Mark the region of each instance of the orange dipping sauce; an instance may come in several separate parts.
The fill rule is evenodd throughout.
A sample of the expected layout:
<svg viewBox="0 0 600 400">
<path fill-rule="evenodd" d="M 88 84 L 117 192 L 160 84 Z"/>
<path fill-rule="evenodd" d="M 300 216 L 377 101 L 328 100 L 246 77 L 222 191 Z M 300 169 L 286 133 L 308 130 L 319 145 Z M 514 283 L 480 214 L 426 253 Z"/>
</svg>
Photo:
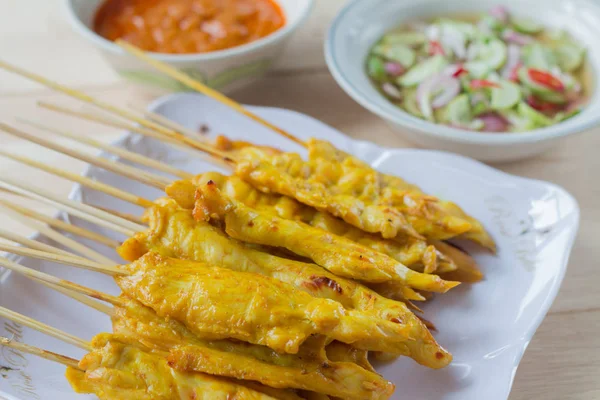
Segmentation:
<svg viewBox="0 0 600 400">
<path fill-rule="evenodd" d="M 106 0 L 97 11 L 94 22 L 94 30 L 100 35 L 112 41 L 121 39 L 145 50 L 155 52 L 177 54 L 202 53 L 232 48 L 260 39 L 280 29 L 285 23 L 285 17 L 281 8 L 274 0 Z"/>
</svg>

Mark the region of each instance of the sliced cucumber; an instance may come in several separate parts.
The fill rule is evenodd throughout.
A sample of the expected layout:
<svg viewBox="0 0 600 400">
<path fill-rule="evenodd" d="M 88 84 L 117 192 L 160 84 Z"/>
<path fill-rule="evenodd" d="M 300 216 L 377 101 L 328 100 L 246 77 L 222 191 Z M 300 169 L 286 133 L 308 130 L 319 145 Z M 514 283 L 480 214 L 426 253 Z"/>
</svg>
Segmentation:
<svg viewBox="0 0 600 400">
<path fill-rule="evenodd" d="M 414 63 L 416 59 L 416 52 L 407 46 L 400 44 L 378 44 L 373 50 L 374 54 L 389 60 L 397 62 L 401 64 L 406 68 L 411 67 Z"/>
<path fill-rule="evenodd" d="M 519 113 L 513 109 L 509 110 L 504 110 L 499 112 L 510 124 L 510 132 L 522 132 L 532 130 L 538 128 L 533 121 L 526 117 L 524 117 Z"/>
<path fill-rule="evenodd" d="M 522 52 L 523 56 L 522 56 L 525 66 L 549 71 L 558 64 L 556 57 L 553 52 L 549 47 L 536 43 L 532 43 L 523 47 Z"/>
<path fill-rule="evenodd" d="M 553 124 L 553 120 L 549 118 L 543 114 L 534 109 L 530 106 L 524 102 L 520 102 L 517 108 L 518 113 L 522 117 L 530 120 L 532 124 L 536 127 L 544 127 L 549 126 Z"/>
<path fill-rule="evenodd" d="M 573 117 L 577 115 L 581 112 L 581 109 L 577 109 L 567 112 L 560 112 L 555 115 L 554 118 L 555 123 L 563 122 L 564 121 Z"/>
<path fill-rule="evenodd" d="M 377 81 L 384 81 L 388 78 L 385 70 L 385 66 L 384 61 L 380 58 L 376 56 L 371 56 L 368 60 L 367 65 L 367 69 L 369 76 L 373 79 Z"/>
<path fill-rule="evenodd" d="M 495 110 L 502 110 L 509 109 L 513 107 L 520 101 L 522 97 L 522 93 L 520 87 L 516 84 L 510 81 L 501 79 L 496 82 L 500 85 L 500 88 L 493 88 L 491 91 L 491 108 Z"/>
<path fill-rule="evenodd" d="M 441 26 L 447 26 L 460 32 L 468 38 L 473 38 L 477 33 L 477 29 L 475 25 L 467 22 L 458 21 L 445 18 L 441 18 L 436 22 Z"/>
<path fill-rule="evenodd" d="M 529 34 L 535 34 L 541 32 L 544 28 L 544 26 L 536 21 L 526 17 L 512 17 L 511 22 L 514 28 L 518 31 L 522 33 Z"/>
<path fill-rule="evenodd" d="M 424 118 L 417 104 L 416 97 L 416 90 L 412 89 L 408 89 L 405 93 L 403 104 L 403 108 L 409 113 L 420 118 Z"/>
<path fill-rule="evenodd" d="M 392 45 L 400 44 L 411 47 L 417 47 L 423 45 L 427 40 L 426 34 L 419 32 L 397 32 L 395 33 L 391 33 L 383 37 L 382 43 Z"/>
<path fill-rule="evenodd" d="M 563 71 L 567 72 L 571 72 L 577 70 L 582 64 L 586 53 L 584 49 L 574 44 L 562 44 L 557 47 L 555 51 L 556 57 L 558 64 Z"/>
<path fill-rule="evenodd" d="M 464 64 L 465 69 L 466 69 L 471 77 L 475 79 L 485 79 L 492 70 L 490 66 L 486 62 L 482 61 L 472 61 Z"/>
<path fill-rule="evenodd" d="M 493 39 L 486 43 L 479 44 L 479 51 L 476 59 L 465 64 L 465 67 L 473 78 L 482 79 L 486 77 L 489 73 L 502 67 L 506 61 L 507 57 L 507 46 L 501 41 L 497 39 Z"/>
<path fill-rule="evenodd" d="M 489 65 L 492 70 L 496 70 L 502 67 L 506 61 L 507 55 L 507 47 L 503 41 L 495 39 L 488 42 L 484 47 L 479 57 L 479 59 L 485 62 Z"/>
<path fill-rule="evenodd" d="M 550 92 L 536 93 L 536 96 L 542 100 L 549 103 L 558 104 L 564 104 L 568 102 L 568 100 L 565 94 L 563 93 L 558 92 L 554 92 Z"/>
<path fill-rule="evenodd" d="M 415 65 L 401 77 L 397 81 L 398 84 L 405 87 L 414 87 L 429 77 L 442 71 L 449 63 L 445 57 L 441 55 L 436 55 Z"/>
<path fill-rule="evenodd" d="M 469 96 L 466 94 L 461 94 L 455 98 L 446 106 L 444 116 L 444 122 L 447 123 L 463 124 L 467 124 L 472 122 L 472 114 Z"/>
</svg>

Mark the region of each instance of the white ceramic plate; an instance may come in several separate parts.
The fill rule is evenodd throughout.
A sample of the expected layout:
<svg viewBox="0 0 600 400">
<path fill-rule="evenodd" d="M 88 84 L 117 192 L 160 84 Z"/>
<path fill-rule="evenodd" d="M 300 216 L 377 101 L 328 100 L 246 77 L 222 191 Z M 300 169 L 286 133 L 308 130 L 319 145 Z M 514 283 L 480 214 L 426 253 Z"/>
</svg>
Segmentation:
<svg viewBox="0 0 600 400">
<path fill-rule="evenodd" d="M 440 328 L 436 338 L 454 354 L 454 362 L 445 370 L 433 371 L 417 365 L 409 359 L 401 359 L 378 370 L 397 385 L 396 398 L 410 398 L 422 400 L 505 400 L 508 396 L 516 370 L 524 351 L 555 297 L 564 275 L 579 221 L 579 211 L 576 201 L 562 189 L 552 184 L 511 176 L 469 159 L 446 153 L 407 149 L 385 149 L 369 143 L 353 141 L 335 130 L 307 116 L 281 109 L 250 107 L 253 111 L 302 138 L 313 136 L 328 139 L 341 148 L 357 155 L 382 171 L 399 175 L 422 186 L 429 193 L 452 199 L 482 221 L 498 242 L 499 251 L 497 257 L 479 251 L 473 254 L 486 273 L 486 280 L 474 286 L 463 285 L 425 306 L 426 315 Z M 7 274 L 0 283 L 0 304 L 87 339 L 99 332 L 111 329 L 108 318 L 14 274 Z M 262 127 L 202 96 L 186 94 L 167 97 L 154 104 L 152 109 L 194 129 L 205 123 L 211 131 L 296 151 L 301 149 Z M 63 377 L 64 367 L 4 348 L 0 350 L 0 365 L 14 370 L 0 370 L 0 394 L 12 400 L 58 399 L 63 400 L 94 398 L 74 395 Z M 147 139 L 127 136 L 116 144 L 165 161 L 192 173 L 215 168 L 199 159 Z M 24 264 L 111 293 L 116 293 L 115 285 L 105 276 L 27 259 Z M 32 331 L 0 320 L 0 334 L 78 358 L 82 352 Z M 158 191 L 91 167 L 86 175 L 149 198 L 161 195 Z M 77 187 L 72 194 L 74 198 L 126 212 L 140 213 L 138 209 L 90 190 Z M 116 259 L 114 251 L 86 242 L 91 246 Z M 90 227 L 74 218 L 73 223 Z"/>
</svg>

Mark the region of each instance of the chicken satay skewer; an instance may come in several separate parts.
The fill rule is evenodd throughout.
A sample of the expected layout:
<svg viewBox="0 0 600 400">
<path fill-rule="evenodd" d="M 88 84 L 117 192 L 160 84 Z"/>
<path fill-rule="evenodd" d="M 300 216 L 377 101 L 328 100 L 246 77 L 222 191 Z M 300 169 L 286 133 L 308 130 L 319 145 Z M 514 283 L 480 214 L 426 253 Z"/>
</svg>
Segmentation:
<svg viewBox="0 0 600 400">
<path fill-rule="evenodd" d="M 172 78 L 214 99 L 270 129 L 278 134 L 291 140 L 307 148 L 311 147 L 308 143 L 303 141 L 286 131 L 274 125 L 253 113 L 238 103 L 219 92 L 196 80 L 185 73 L 165 63 L 150 57 L 142 50 L 124 41 L 121 40 L 116 43 L 126 51 L 138 59 L 152 66 Z M 473 225 L 464 232 L 466 238 L 471 239 L 491 250 L 495 252 L 495 245 L 493 241 L 482 226 L 474 218 L 470 217 L 455 205 L 449 205 L 448 216 L 448 224 L 454 224 L 456 229 L 460 226 L 469 224 Z M 393 186 L 399 185 L 399 187 L 410 186 L 400 179 L 395 176 L 383 184 L 391 186 L 393 192 Z M 423 199 L 428 198 L 423 193 L 411 186 L 411 191 L 413 195 L 424 196 Z M 362 162 L 360 162 L 354 166 L 359 167 Z M 455 229 L 449 226 L 449 230 Z M 400 199 L 400 203 L 405 202 Z M 434 238 L 437 239 L 446 239 L 444 238 Z M 428 219 L 425 213 L 425 219 Z M 404 198 L 403 194 L 400 198 Z"/>
<path fill-rule="evenodd" d="M 352 310 L 342 311 L 342 305 L 334 301 L 315 298 L 284 283 L 272 278 L 214 267 L 207 267 L 202 264 L 170 259 L 164 259 L 155 254 L 149 254 L 131 265 L 117 268 L 70 257 L 56 255 L 0 243 L 0 250 L 81 268 L 114 276 L 122 290 L 148 306 L 183 323 L 196 333 L 228 337 L 256 344 L 266 345 L 277 351 L 294 354 L 298 351 L 300 344 L 313 334 L 322 334 L 346 343 L 350 340 L 354 346 L 368 350 L 386 351 L 389 346 L 409 340 L 406 326 L 388 321 L 378 320 L 359 311 Z M 278 310 L 279 317 L 256 330 L 254 316 L 246 315 L 256 300 L 256 291 L 262 292 L 264 305 L 279 300 L 272 298 L 287 295 L 286 300 L 292 302 L 289 307 L 279 303 L 270 305 Z M 166 297 L 173 293 L 163 286 L 166 292 L 152 294 L 153 281 L 165 286 L 173 273 L 178 278 L 171 288 L 176 290 L 179 306 L 196 310 L 192 313 L 180 312 L 177 307 L 168 310 L 159 298 Z M 237 294 L 236 301 L 240 304 L 223 304 L 220 297 L 227 296 L 220 285 L 212 287 L 214 282 L 225 282 L 229 280 L 243 282 L 249 291 L 245 297 Z M 16 264 L 6 267 L 22 273 L 28 272 L 34 276 L 82 292 L 92 290 L 70 282 L 61 280 Z M 215 320 L 210 324 L 203 319 L 213 314 L 220 315 L 228 308 L 229 318 L 238 322 L 232 325 L 228 322 Z M 214 291 L 215 296 L 199 299 L 185 289 L 190 283 L 207 295 Z M 204 313 L 202 320 L 194 317 L 196 312 Z M 299 320 L 300 315 L 306 315 Z"/>
<path fill-rule="evenodd" d="M 92 351 L 80 361 L 75 359 L 16 341 L 6 337 L 0 337 L 0 345 L 67 366 L 66 378 L 78 393 L 92 393 L 104 400 L 114 399 L 116 395 L 123 396 L 125 392 L 129 392 L 126 398 L 142 398 L 180 399 L 180 391 L 196 397 L 209 393 L 217 398 L 237 398 L 241 400 L 302 400 L 295 393 L 283 390 L 275 389 L 249 382 L 243 384 L 223 378 L 200 373 L 190 373 L 175 371 L 170 368 L 166 360 L 160 359 L 160 355 L 148 353 L 138 347 L 119 342 L 118 338 L 107 333 L 96 337 L 86 350 Z M 113 378 L 118 377 L 122 378 L 129 373 L 128 385 L 122 387 L 118 386 L 121 380 Z M 104 349 L 111 353 L 111 357 L 107 358 Z M 157 383 L 161 380 L 168 380 L 161 386 Z M 127 357 L 123 356 L 127 351 Z"/>
<path fill-rule="evenodd" d="M 445 283 L 439 278 L 433 275 L 427 275 L 413 272 L 394 260 L 376 252 L 371 251 L 367 248 L 351 242 L 340 237 L 336 243 L 340 245 L 344 244 L 348 247 L 351 254 L 356 254 L 357 258 L 361 252 L 360 260 L 350 260 L 349 264 L 344 261 L 340 264 L 345 264 L 340 268 L 336 267 L 340 262 L 333 262 L 333 267 L 331 262 L 321 263 L 317 263 L 338 275 L 357 279 L 363 281 L 377 283 L 396 280 L 409 283 L 409 285 L 419 289 L 445 292 L 456 284 Z M 70 175 L 63 172 L 56 168 L 50 167 L 45 167 L 44 164 L 33 161 L 23 157 L 17 157 L 18 160 L 25 162 L 38 168 L 43 168 L 50 172 L 58 173 L 62 176 L 69 178 Z M 292 225 L 299 230 L 312 230 L 311 235 L 319 234 L 322 231 L 307 225 L 304 227 L 290 221 L 285 220 L 281 220 L 281 222 L 288 225 Z M 380 263 L 374 265 L 368 261 L 373 259 L 372 254 L 377 255 L 390 262 L 384 264 Z M 141 205 L 150 206 L 153 202 L 140 198 L 135 198 L 134 201 Z M 88 178 L 78 177 L 76 178 L 80 183 L 84 182 L 88 183 Z M 110 189 L 110 193 L 113 195 L 117 194 L 120 198 L 123 198 L 117 190 Z M 401 274 L 396 272 L 400 267 L 405 271 Z M 356 269 L 353 264 L 361 264 L 360 268 Z M 291 248 L 288 246 L 291 251 L 298 251 L 296 247 Z M 282 232 L 274 232 L 273 234 L 280 236 Z M 389 265 L 387 272 L 384 269 L 385 265 Z M 332 261 L 331 257 L 327 257 L 328 260 Z M 358 274 L 357 271 L 365 271 Z M 400 292 L 405 289 L 399 288 Z M 106 184 L 102 186 L 106 189 Z M 118 171 L 119 167 L 114 169 Z M 347 267 L 351 267 L 349 271 Z"/>
<path fill-rule="evenodd" d="M 186 259 L 204 261 L 233 270 L 250 271 L 266 276 L 276 278 L 308 293 L 312 296 L 339 301 L 349 309 L 363 310 L 378 319 L 382 319 L 398 323 L 402 321 L 411 325 L 411 336 L 417 339 L 414 343 L 409 342 L 391 352 L 408 356 L 422 364 L 432 368 L 442 368 L 451 361 L 451 355 L 436 343 L 431 335 L 414 314 L 412 314 L 405 304 L 385 298 L 353 281 L 343 279 L 330 274 L 313 264 L 283 259 L 270 254 L 247 248 L 227 238 L 216 228 L 195 222 L 188 211 L 181 210 L 171 215 L 170 207 L 154 206 L 149 231 L 131 238 L 119 249 L 119 253 L 127 260 L 134 261 L 150 250 L 154 249 Z M 183 236 L 169 237 L 164 235 L 180 225 L 189 227 L 191 231 Z M 156 217 L 160 220 L 166 218 L 167 225 L 157 231 L 154 221 Z M 204 246 L 203 242 L 210 242 L 210 251 Z M 219 255 L 227 253 L 231 256 L 224 258 Z M 375 300 L 364 304 L 366 298 Z M 141 246 L 145 249 L 140 254 Z M 198 238 L 191 241 L 192 236 Z"/>
<path fill-rule="evenodd" d="M 323 354 L 313 355 L 314 350 L 307 349 L 297 356 L 287 356 L 288 361 L 299 364 L 286 366 L 278 364 L 282 359 L 283 355 L 273 355 L 259 346 L 254 349 L 264 357 L 255 358 L 253 350 L 246 345 L 238 346 L 232 343 L 224 346 L 225 350 L 208 342 L 195 339 L 183 344 L 184 339 L 192 339 L 193 334 L 174 321 L 164 322 L 155 314 L 154 318 L 146 321 L 142 319 L 129 326 L 126 322 L 127 318 L 136 317 L 129 315 L 136 307 L 115 305 L 115 309 L 73 291 L 35 278 L 29 277 L 39 283 L 112 317 L 115 333 L 130 335 L 146 339 L 145 346 L 149 345 L 148 340 L 152 341 L 153 336 L 149 331 L 159 329 L 156 335 L 164 340 L 168 337 L 175 343 L 181 344 L 179 348 L 171 350 L 173 363 L 171 366 L 181 371 L 200 372 L 233 378 L 244 377 L 244 380 L 256 380 L 268 386 L 283 388 L 289 386 L 298 389 L 322 391 L 332 395 L 358 399 L 369 398 L 388 398 L 394 387 L 377 375 L 360 366 L 343 361 L 331 361 Z M 37 329 L 40 324 L 27 326 Z M 148 317 L 149 309 L 144 308 Z M 165 345 L 157 345 L 159 350 Z M 241 358 L 233 360 L 238 354 Z M 22 254 L 32 255 L 29 251 Z M 326 362 L 326 366 L 320 365 Z"/>
</svg>

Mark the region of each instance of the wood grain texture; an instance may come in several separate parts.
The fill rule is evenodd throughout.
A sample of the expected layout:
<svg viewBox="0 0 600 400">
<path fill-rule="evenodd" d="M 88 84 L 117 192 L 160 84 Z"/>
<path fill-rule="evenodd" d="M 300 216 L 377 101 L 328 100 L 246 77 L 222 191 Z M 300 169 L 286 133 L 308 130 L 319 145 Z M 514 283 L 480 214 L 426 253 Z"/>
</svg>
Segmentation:
<svg viewBox="0 0 600 400">
<path fill-rule="evenodd" d="M 596 154 L 600 146 L 600 129 L 566 140 L 562 145 L 543 155 L 527 161 L 496 166 L 509 173 L 553 182 L 564 187 L 578 199 L 582 210 L 582 224 L 563 287 L 550 313 L 530 345 L 517 374 L 511 400 L 595 400 L 600 398 L 600 293 L 597 289 L 600 281 L 598 234 L 600 230 L 600 158 Z M 0 0 L 0 10 L 11 10 L 0 14 L 0 47 L 3 59 L 34 70 L 59 81 L 85 90 L 103 99 L 123 105 L 130 103 L 142 106 L 164 92 L 121 82 L 96 51 L 70 30 L 60 0 Z M 317 0 L 313 15 L 292 41 L 281 61 L 268 77 L 252 86 L 233 94 L 236 99 L 245 103 L 286 108 L 308 114 L 356 138 L 367 139 L 386 146 L 406 147 L 411 145 L 399 139 L 385 123 L 359 106 L 340 89 L 329 74 L 324 63 L 322 46 L 324 34 L 331 19 L 343 4 L 345 0 Z M 37 99 L 84 107 L 60 95 L 7 73 L 0 72 L 0 121 L 13 123 L 15 117 L 28 117 L 60 128 L 84 132 L 106 142 L 116 139 L 120 133 L 100 126 L 75 120 L 38 109 L 35 105 Z M 79 172 L 85 165 L 70 158 L 0 134 L 0 146 L 4 149 L 57 164 L 66 169 Z M 34 181 L 56 193 L 66 195 L 72 187 L 68 182 L 0 158 L 0 174 L 16 175 L 26 181 Z M 3 217 L 3 227 L 27 234 L 28 229 Z M 54 211 L 44 206 L 41 211 L 50 214 Z"/>
</svg>

